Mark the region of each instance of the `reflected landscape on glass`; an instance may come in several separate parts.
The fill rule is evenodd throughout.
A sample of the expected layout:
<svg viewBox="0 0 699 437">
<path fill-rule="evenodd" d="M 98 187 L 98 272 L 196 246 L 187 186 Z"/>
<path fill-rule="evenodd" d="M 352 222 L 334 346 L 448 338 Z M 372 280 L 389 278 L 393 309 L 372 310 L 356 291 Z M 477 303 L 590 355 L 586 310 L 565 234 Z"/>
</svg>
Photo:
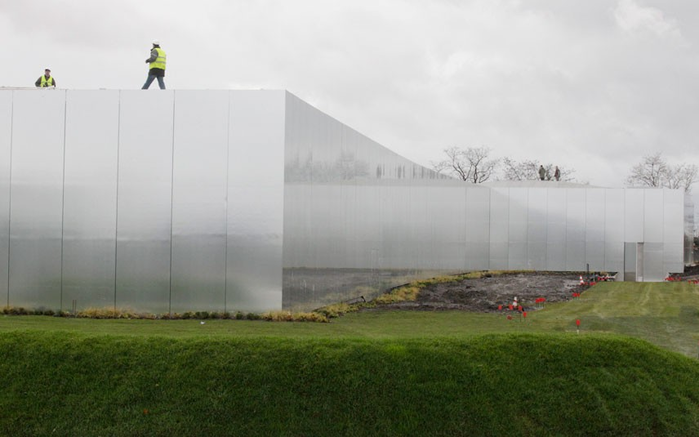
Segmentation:
<svg viewBox="0 0 699 437">
<path fill-rule="evenodd" d="M 0 304 L 40 309 L 126 308 L 145 312 L 306 310 L 363 296 L 367 300 L 390 288 L 418 279 L 475 270 L 497 269 L 618 272 L 618 280 L 658 281 L 692 262 L 693 204 L 679 190 L 602 188 L 559 182 L 496 182 L 474 185 L 454 180 L 409 161 L 285 91 L 76 91 L 44 90 L 0 90 Z M 35 120 L 47 120 L 37 130 Z"/>
</svg>

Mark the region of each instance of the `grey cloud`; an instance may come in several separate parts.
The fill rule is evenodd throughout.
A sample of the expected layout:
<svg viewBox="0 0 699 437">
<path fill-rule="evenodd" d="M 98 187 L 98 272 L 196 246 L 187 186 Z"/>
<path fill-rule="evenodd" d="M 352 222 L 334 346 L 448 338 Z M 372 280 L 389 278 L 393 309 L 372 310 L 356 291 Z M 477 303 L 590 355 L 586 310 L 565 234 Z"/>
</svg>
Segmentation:
<svg viewBox="0 0 699 437">
<path fill-rule="evenodd" d="M 426 165 L 439 158 L 446 146 L 490 146 L 498 155 L 518 158 L 533 157 L 571 167 L 603 158 L 599 164 L 578 171 L 578 177 L 603 185 L 621 185 L 631 155 L 663 148 L 668 159 L 675 155 L 697 160 L 695 140 L 699 136 L 692 119 L 699 110 L 696 55 L 698 3 L 687 0 L 606 0 L 448 1 L 372 0 L 340 1 L 305 0 L 235 1 L 202 0 L 195 5 L 164 1 L 105 3 L 82 0 L 49 3 L 31 0 L 0 6 L 0 19 L 11 24 L 13 29 L 0 29 L 7 48 L 0 60 L 11 67 L 6 73 L 6 86 L 35 80 L 37 65 L 27 71 L 26 64 L 42 59 L 57 59 L 56 75 L 72 87 L 138 88 L 145 78 L 144 59 L 149 39 L 159 36 L 168 52 L 168 87 L 173 88 L 285 88 L 397 152 Z M 27 42 L 42 48 L 27 58 Z"/>
</svg>

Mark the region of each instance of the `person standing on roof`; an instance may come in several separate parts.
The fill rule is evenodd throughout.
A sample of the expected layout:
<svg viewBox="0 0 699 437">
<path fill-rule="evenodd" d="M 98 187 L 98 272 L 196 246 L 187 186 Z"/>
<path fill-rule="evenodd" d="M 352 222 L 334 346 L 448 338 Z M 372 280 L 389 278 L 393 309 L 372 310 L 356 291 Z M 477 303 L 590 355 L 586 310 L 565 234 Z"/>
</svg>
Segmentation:
<svg viewBox="0 0 699 437">
<path fill-rule="evenodd" d="M 546 171 L 542 164 L 540 166 L 538 171 L 540 179 L 540 180 L 544 181 L 546 176 Z"/>
<path fill-rule="evenodd" d="M 55 89 L 56 83 L 55 79 L 51 76 L 51 70 L 47 68 L 46 67 L 44 75 L 41 76 L 36 80 L 35 85 L 37 87 L 54 87 Z"/>
<path fill-rule="evenodd" d="M 166 66 L 166 54 L 162 48 L 161 50 L 159 41 L 156 40 L 152 42 L 152 48 L 150 56 L 145 62 L 150 64 L 148 77 L 142 88 L 147 90 L 156 77 L 158 81 L 159 88 L 163 90 L 165 89 L 164 78 Z"/>
<path fill-rule="evenodd" d="M 555 168 L 554 177 L 556 181 L 560 181 L 561 173 L 557 165 Z"/>
</svg>

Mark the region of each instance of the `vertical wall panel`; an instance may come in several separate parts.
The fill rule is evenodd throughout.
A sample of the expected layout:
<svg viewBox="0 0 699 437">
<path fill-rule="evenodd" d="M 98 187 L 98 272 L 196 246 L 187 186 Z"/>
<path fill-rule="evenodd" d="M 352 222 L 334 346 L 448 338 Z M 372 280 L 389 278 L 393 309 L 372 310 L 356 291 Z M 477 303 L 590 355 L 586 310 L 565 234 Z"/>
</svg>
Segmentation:
<svg viewBox="0 0 699 437">
<path fill-rule="evenodd" d="M 643 189 L 644 198 L 643 229 L 644 242 L 663 242 L 664 218 L 664 207 L 663 194 L 665 190 L 661 189 Z"/>
<path fill-rule="evenodd" d="M 645 206 L 644 205 L 644 189 L 627 189 L 625 192 L 625 200 L 624 242 L 644 242 L 644 237 L 643 233 L 644 229 L 643 222 Z"/>
<path fill-rule="evenodd" d="M 624 262 L 623 279 L 624 281 L 633 282 L 637 281 L 638 269 L 638 253 L 639 253 L 638 249 L 639 243 L 631 242 L 624 242 Z"/>
<path fill-rule="evenodd" d="M 115 285 L 116 213 L 119 91 L 68 91 L 67 95 L 66 118 L 65 175 L 63 250 L 63 283 L 62 306 L 70 309 L 74 300 L 77 308 L 96 307 L 110 307 L 114 305 Z"/>
<path fill-rule="evenodd" d="M 424 211 L 427 194 L 425 188 L 415 191 L 414 187 L 408 188 L 404 186 L 381 186 L 380 190 L 381 196 L 380 206 L 381 228 L 381 253 L 385 260 L 383 267 L 394 269 L 407 268 L 421 266 L 419 262 L 421 253 L 415 250 L 418 245 L 425 244 L 421 231 L 427 231 L 423 228 L 419 229 L 415 223 L 419 221 L 424 223 Z M 410 199 L 417 199 L 421 199 L 413 203 Z M 412 237 L 405 238 L 408 234 Z M 410 218 L 405 220 L 405 216 Z"/>
<path fill-rule="evenodd" d="M 605 194 L 606 190 L 595 188 L 586 188 L 586 212 L 585 247 L 586 263 L 592 271 L 600 271 L 604 269 L 605 261 L 605 246 L 604 242 L 605 230 L 605 209 L 606 205 Z"/>
<path fill-rule="evenodd" d="M 510 269 L 531 269 L 532 267 L 527 258 L 528 198 L 530 189 L 526 188 L 515 187 L 509 189 L 509 202 L 508 257 L 508 265 Z"/>
<path fill-rule="evenodd" d="M 282 307 L 282 262 L 284 185 L 285 91 L 248 92 L 238 91 L 230 93 L 231 101 L 229 149 L 228 231 L 227 300 L 229 309 L 252 310 L 263 310 L 272 307 Z"/>
<path fill-rule="evenodd" d="M 160 91 L 156 93 L 148 93 L 140 91 L 121 91 L 119 149 L 118 214 L 117 221 L 117 266 L 116 303 L 118 307 L 127 306 L 157 313 L 170 311 L 171 208 L 172 184 L 173 111 L 173 91 Z"/>
<path fill-rule="evenodd" d="M 380 211 L 381 197 L 380 190 L 375 186 L 366 185 L 362 184 L 357 186 L 357 201 L 356 206 L 364 212 L 358 215 L 357 232 L 359 254 L 361 258 L 361 267 L 375 269 L 379 269 L 382 229 L 381 224 Z"/>
<path fill-rule="evenodd" d="M 424 268 L 429 266 L 431 255 L 430 245 L 433 240 L 434 232 L 433 224 L 430 219 L 431 213 L 428 212 L 430 191 L 427 187 L 421 186 L 413 186 L 410 190 L 409 206 L 406 209 L 410 211 L 408 215 L 409 219 L 409 224 L 403 228 L 410 231 L 403 233 L 408 238 L 403 238 L 410 249 L 407 254 L 402 255 L 405 257 L 413 256 L 422 258 L 425 263 L 419 266 Z M 389 235 L 388 230 L 392 227 L 390 211 L 390 207 L 384 201 L 381 206 L 382 215 L 381 219 L 384 231 L 382 235 L 383 247 L 388 245 L 386 241 Z M 387 252 L 382 253 L 386 261 L 384 262 L 383 267 L 388 268 L 392 265 L 390 259 L 395 250 L 391 253 Z M 387 191 L 389 187 L 382 187 L 382 191 Z M 406 265 L 401 265 L 400 268 L 410 268 Z M 390 196 L 383 196 L 386 199 Z"/>
<path fill-rule="evenodd" d="M 681 190 L 664 190 L 662 214 L 663 212 L 663 235 L 662 240 L 667 244 L 683 244 L 684 232 L 684 192 Z"/>
<path fill-rule="evenodd" d="M 479 187 L 466 187 L 465 223 L 466 269 L 488 269 L 490 256 L 490 190 Z"/>
<path fill-rule="evenodd" d="M 566 196 L 566 190 L 558 188 L 548 188 L 547 205 L 547 267 L 556 270 L 565 270 L 566 266 L 566 221 L 567 217 Z"/>
<path fill-rule="evenodd" d="M 664 190 L 663 229 L 664 254 L 663 259 L 665 272 L 676 272 L 683 271 L 684 267 L 684 223 L 685 195 L 683 190 Z M 691 249 L 692 242 L 690 238 L 689 245 Z M 691 213 L 693 217 L 693 209 Z M 693 226 L 691 230 L 693 233 Z"/>
<path fill-rule="evenodd" d="M 509 240 L 509 207 L 510 203 L 509 198 L 509 189 L 505 188 L 495 188 L 491 190 L 490 201 L 490 228 L 489 232 L 490 246 L 490 269 L 509 269 L 509 248 L 508 244 Z"/>
<path fill-rule="evenodd" d="M 226 241 L 226 212 L 229 104 L 228 93 L 212 91 L 177 91 L 175 97 L 175 117 L 173 175 L 172 303 L 172 312 L 193 311 L 225 311 Z"/>
<path fill-rule="evenodd" d="M 8 291 L 9 234 L 10 230 L 10 185 L 12 122 L 12 102 L 13 92 L 9 91 L 0 91 L 0 306 L 7 305 L 9 296 Z"/>
<path fill-rule="evenodd" d="M 546 269 L 547 255 L 547 230 L 548 220 L 547 215 L 548 193 L 550 190 L 543 188 L 530 188 L 528 197 L 527 230 L 527 264 L 530 268 L 539 270 Z"/>
<path fill-rule="evenodd" d="M 625 197 L 623 189 L 607 189 L 605 193 L 605 214 L 604 218 L 605 222 L 604 236 L 605 252 L 605 263 L 604 270 L 611 272 L 619 272 L 618 279 L 622 279 L 624 268 L 624 219 Z"/>
<path fill-rule="evenodd" d="M 575 271 L 585 270 L 586 266 L 586 257 L 585 250 L 586 244 L 585 240 L 586 220 L 586 189 L 581 189 L 567 188 L 566 194 L 566 270 Z"/>
<path fill-rule="evenodd" d="M 644 281 L 650 281 L 655 282 L 664 280 L 667 275 L 663 261 L 664 249 L 664 244 L 655 242 L 647 242 L 643 244 L 643 267 Z"/>
<path fill-rule="evenodd" d="M 36 90 L 32 92 L 15 92 L 13 101 L 13 144 L 11 194 L 12 201 L 10 243 L 9 284 L 10 302 L 12 306 L 59 308 L 61 295 L 61 249 L 62 221 L 65 92 L 56 90 Z"/>
</svg>

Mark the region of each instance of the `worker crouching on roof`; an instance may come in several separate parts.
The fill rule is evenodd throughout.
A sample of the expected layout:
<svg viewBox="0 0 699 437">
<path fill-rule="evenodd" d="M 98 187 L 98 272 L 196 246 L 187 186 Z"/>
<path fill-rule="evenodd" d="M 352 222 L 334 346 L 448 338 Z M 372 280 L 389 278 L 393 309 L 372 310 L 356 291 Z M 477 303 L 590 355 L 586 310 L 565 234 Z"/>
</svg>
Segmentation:
<svg viewBox="0 0 699 437">
<path fill-rule="evenodd" d="M 166 54 L 163 49 L 160 48 L 160 44 L 157 40 L 152 43 L 153 47 L 149 58 L 145 62 L 150 64 L 148 77 L 142 89 L 148 89 L 153 80 L 157 78 L 160 89 L 165 89 L 164 78 L 166 66 Z"/>
<path fill-rule="evenodd" d="M 35 85 L 37 87 L 55 87 L 56 83 L 55 79 L 51 76 L 51 70 L 47 68 L 45 71 L 44 75 L 41 76 L 36 80 Z"/>
</svg>

